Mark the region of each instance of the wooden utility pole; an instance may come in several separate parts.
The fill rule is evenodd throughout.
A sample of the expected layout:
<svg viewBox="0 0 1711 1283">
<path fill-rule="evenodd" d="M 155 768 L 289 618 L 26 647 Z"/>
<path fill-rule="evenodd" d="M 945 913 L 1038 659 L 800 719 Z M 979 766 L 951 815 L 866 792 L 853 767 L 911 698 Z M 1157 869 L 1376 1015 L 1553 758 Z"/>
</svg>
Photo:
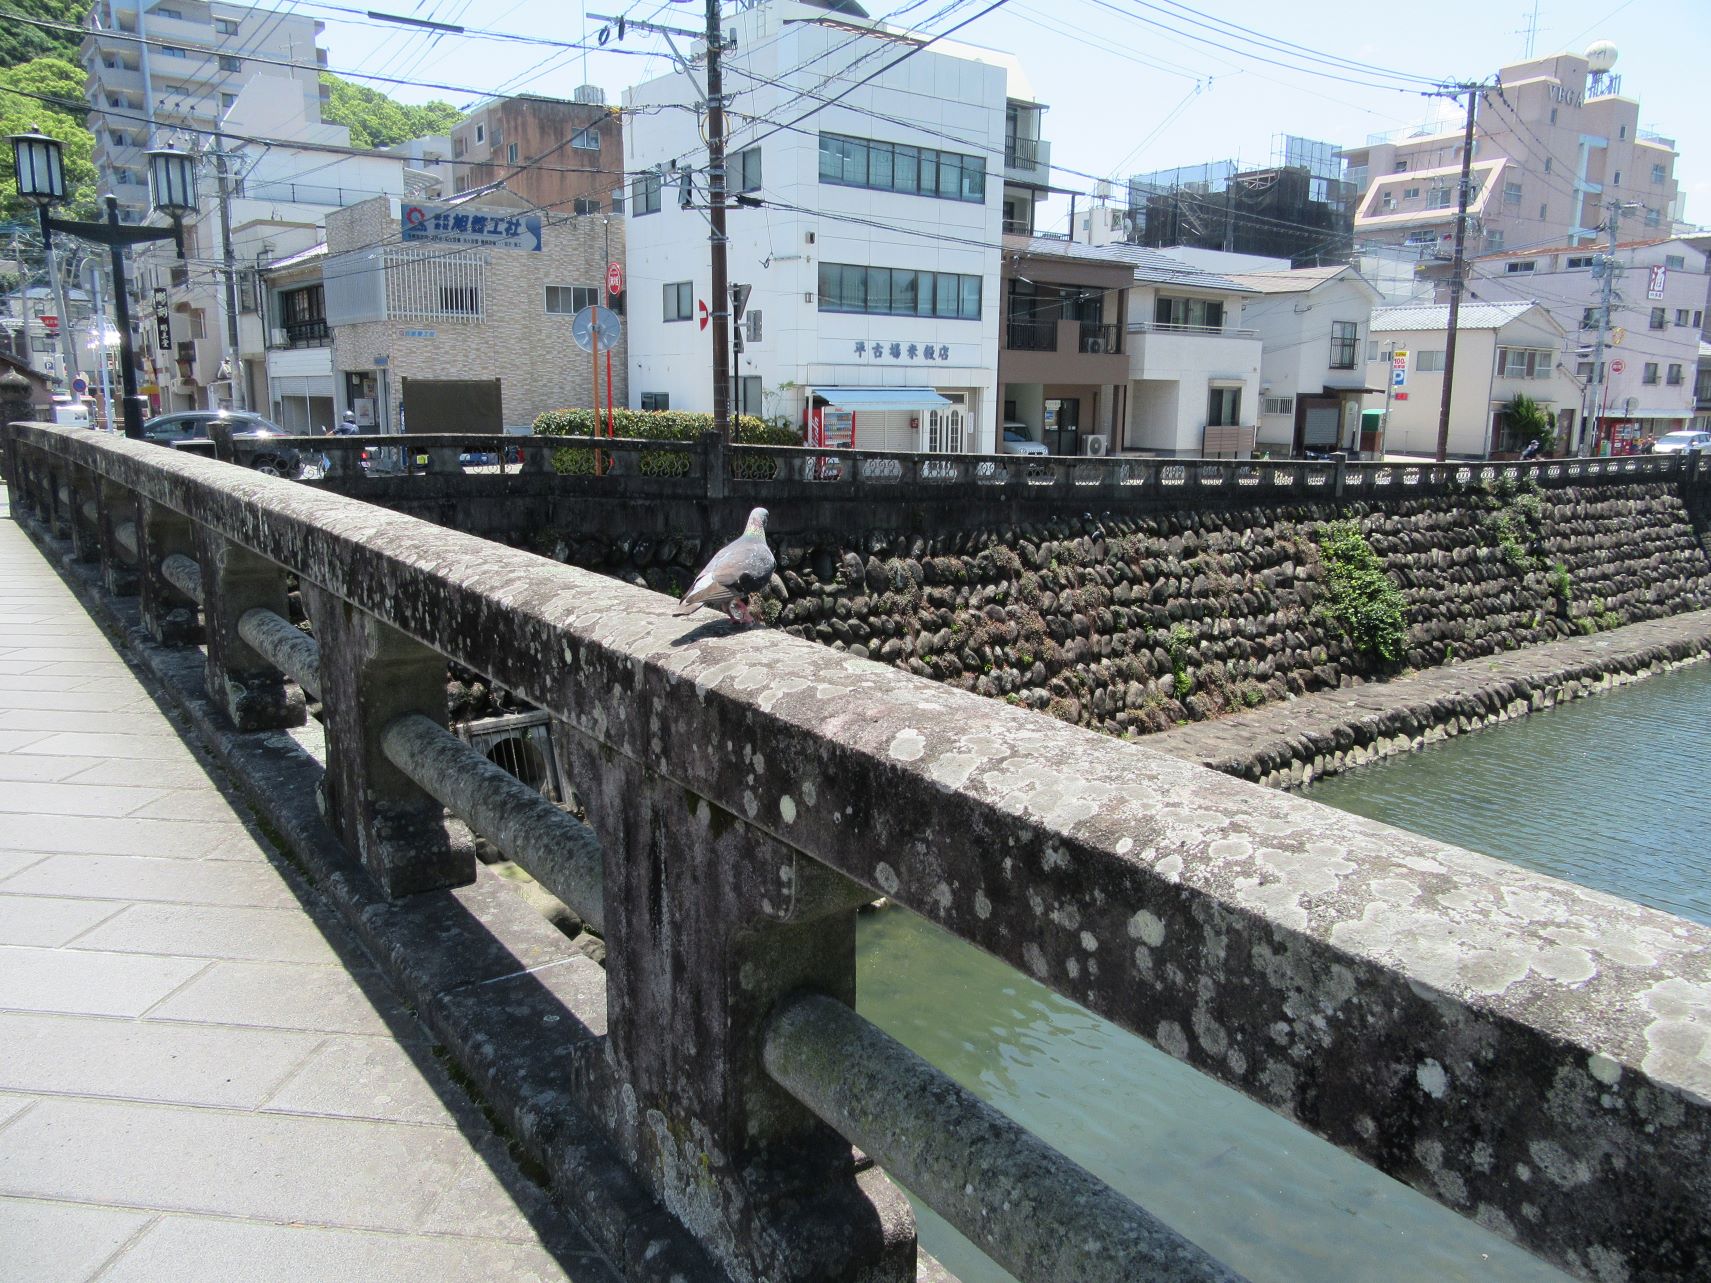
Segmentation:
<svg viewBox="0 0 1711 1283">
<path fill-rule="evenodd" d="M 706 104 L 711 271 L 710 296 L 714 429 L 726 445 L 732 440 L 731 383 L 730 292 L 728 282 L 728 240 L 726 232 L 726 173 L 721 68 L 722 36 L 720 0 L 706 0 L 707 93 Z"/>
<path fill-rule="evenodd" d="M 1436 461 L 1445 462 L 1447 454 L 1460 306 L 1464 285 L 1467 212 L 1470 201 L 1471 174 L 1476 108 L 1481 86 L 1467 83 L 1442 96 L 1457 97 L 1464 91 L 1468 96 L 1459 187 L 1447 332 L 1438 435 L 1435 456 Z"/>
</svg>

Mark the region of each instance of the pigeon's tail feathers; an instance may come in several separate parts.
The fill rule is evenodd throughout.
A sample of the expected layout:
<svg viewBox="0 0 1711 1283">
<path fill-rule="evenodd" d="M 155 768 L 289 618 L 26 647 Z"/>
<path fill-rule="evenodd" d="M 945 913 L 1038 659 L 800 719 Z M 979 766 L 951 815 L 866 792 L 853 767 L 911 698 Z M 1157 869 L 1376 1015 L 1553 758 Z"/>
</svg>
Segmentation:
<svg viewBox="0 0 1711 1283">
<path fill-rule="evenodd" d="M 674 614 L 685 615 L 704 605 L 713 609 L 724 609 L 736 595 L 730 586 L 720 582 L 710 573 L 703 572 L 681 600 Z"/>
</svg>

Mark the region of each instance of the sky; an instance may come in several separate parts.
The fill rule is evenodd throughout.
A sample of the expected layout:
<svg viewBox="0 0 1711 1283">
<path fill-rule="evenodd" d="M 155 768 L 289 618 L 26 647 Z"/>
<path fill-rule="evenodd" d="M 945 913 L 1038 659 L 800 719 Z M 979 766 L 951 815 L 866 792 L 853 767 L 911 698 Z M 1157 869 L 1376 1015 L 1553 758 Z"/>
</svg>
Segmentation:
<svg viewBox="0 0 1711 1283">
<path fill-rule="evenodd" d="M 1088 174 L 1114 177 L 1225 158 L 1256 165 L 1270 164 L 1275 136 L 1287 133 L 1349 145 L 1456 110 L 1452 103 L 1425 98 L 1413 78 L 1476 80 L 1524 57 L 1535 10 L 1523 0 L 1437 0 L 1427 5 L 1392 6 L 1237 0 L 1001 0 L 1001 6 L 958 31 L 954 40 L 1019 54 L 1039 99 L 1049 105 L 1042 131 L 1052 144 L 1054 163 Z M 1623 94 L 1639 99 L 1641 125 L 1675 138 L 1687 220 L 1711 226 L 1711 112 L 1706 109 L 1705 77 L 1711 69 L 1711 5 L 1704 0 L 1538 0 L 1534 52 L 1581 51 L 1598 38 L 1617 44 Z M 363 70 L 457 87 L 444 90 L 367 82 L 411 103 L 439 97 L 467 107 L 479 91 L 532 92 L 567 98 L 579 83 L 598 84 L 616 104 L 623 88 L 669 70 L 662 38 L 630 31 L 619 52 L 581 53 L 528 44 L 420 34 L 296 0 L 295 11 L 327 22 L 323 43 L 334 71 Z M 684 28 L 703 25 L 704 5 L 670 0 L 499 0 L 478 9 L 471 0 L 371 0 L 359 7 L 500 31 L 582 41 L 606 25 L 590 14 L 617 14 Z M 982 10 L 990 0 L 964 0 L 947 18 L 933 19 L 948 4 L 926 0 L 863 0 L 876 18 L 904 9 L 896 21 L 935 31 Z M 1238 43 L 1219 23 L 1241 26 L 1280 42 L 1344 60 L 1343 71 L 1302 62 L 1295 52 Z M 1088 190 L 1092 179 L 1059 173 L 1058 184 Z M 1047 212 L 1062 232 L 1066 201 Z"/>
</svg>

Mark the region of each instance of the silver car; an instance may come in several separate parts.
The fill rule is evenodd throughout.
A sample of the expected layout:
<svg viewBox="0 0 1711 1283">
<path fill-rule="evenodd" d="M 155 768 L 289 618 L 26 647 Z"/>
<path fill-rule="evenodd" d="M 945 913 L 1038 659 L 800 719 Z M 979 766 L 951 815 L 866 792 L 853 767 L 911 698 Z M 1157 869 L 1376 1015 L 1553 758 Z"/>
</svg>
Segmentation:
<svg viewBox="0 0 1711 1283">
<path fill-rule="evenodd" d="M 1711 431 L 1685 429 L 1669 432 L 1655 441 L 1652 452 L 1658 454 L 1683 453 L 1689 451 L 1700 451 L 1711 454 Z"/>
</svg>

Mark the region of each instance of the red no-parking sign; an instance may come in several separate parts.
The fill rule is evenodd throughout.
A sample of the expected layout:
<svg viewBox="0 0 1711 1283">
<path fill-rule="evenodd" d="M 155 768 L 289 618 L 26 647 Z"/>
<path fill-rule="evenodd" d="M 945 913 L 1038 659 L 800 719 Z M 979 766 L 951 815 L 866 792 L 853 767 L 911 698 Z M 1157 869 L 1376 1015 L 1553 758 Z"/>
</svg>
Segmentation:
<svg viewBox="0 0 1711 1283">
<path fill-rule="evenodd" d="M 1610 368 L 1612 373 L 1619 374 L 1623 373 L 1626 368 L 1625 360 L 1617 359 L 1611 362 Z"/>
</svg>

